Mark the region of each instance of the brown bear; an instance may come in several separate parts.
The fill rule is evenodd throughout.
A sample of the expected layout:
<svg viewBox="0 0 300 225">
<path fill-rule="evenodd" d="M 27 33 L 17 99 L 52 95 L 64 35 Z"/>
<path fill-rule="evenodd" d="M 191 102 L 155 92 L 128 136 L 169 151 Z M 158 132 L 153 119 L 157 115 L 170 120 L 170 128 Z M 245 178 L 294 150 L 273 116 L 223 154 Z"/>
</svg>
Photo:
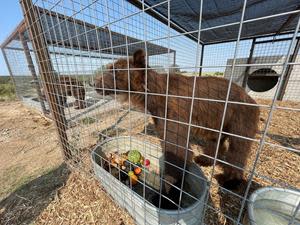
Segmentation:
<svg viewBox="0 0 300 225">
<path fill-rule="evenodd" d="M 185 162 L 188 166 L 193 160 L 193 153 L 188 146 L 192 140 L 204 142 L 204 155 L 196 156 L 194 161 L 203 166 L 212 165 L 215 157 L 217 144 L 225 103 L 229 81 L 223 78 L 211 77 L 196 77 L 170 73 L 168 78 L 167 74 L 159 74 L 148 66 L 146 71 L 145 52 L 142 50 L 137 50 L 129 61 L 125 58 L 119 59 L 112 64 L 108 65 L 107 70 L 95 78 L 96 91 L 100 94 L 112 94 L 116 88 L 118 93 L 123 95 L 122 101 L 128 101 L 128 91 L 130 87 L 132 104 L 144 111 L 146 107 L 153 117 L 156 129 L 161 139 L 166 163 L 165 164 L 163 192 L 170 193 L 172 183 L 180 188 Z M 255 106 L 256 102 L 239 86 L 232 82 L 223 128 L 223 133 L 221 137 L 217 158 L 227 162 L 228 164 L 220 163 L 224 170 L 223 175 L 219 177 L 219 183 L 226 188 L 235 188 L 243 179 L 243 169 L 250 151 L 251 141 L 229 134 L 234 134 L 253 139 L 257 131 L 259 118 L 259 108 Z M 192 102 L 194 78 L 195 80 L 194 100 Z M 187 140 L 189 131 L 190 129 L 190 140 Z M 229 144 L 224 144 L 227 139 Z M 232 167 L 232 164 L 240 168 Z M 130 75 L 130 83 L 128 80 Z M 243 103 L 238 104 L 233 102 Z"/>
</svg>

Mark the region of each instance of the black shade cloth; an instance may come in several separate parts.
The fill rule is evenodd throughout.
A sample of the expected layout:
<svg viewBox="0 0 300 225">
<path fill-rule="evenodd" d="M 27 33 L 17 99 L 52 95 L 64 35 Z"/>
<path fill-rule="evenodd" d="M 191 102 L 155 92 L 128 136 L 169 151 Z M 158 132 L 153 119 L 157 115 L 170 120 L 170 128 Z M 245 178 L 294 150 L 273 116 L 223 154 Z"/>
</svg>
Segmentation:
<svg viewBox="0 0 300 225">
<path fill-rule="evenodd" d="M 203 0 L 202 21 L 202 29 L 205 29 L 217 26 L 221 26 L 227 24 L 240 22 L 244 0 Z M 241 39 L 257 37 L 272 34 L 292 32 L 295 28 L 297 23 L 299 14 L 291 14 L 247 23 L 243 24 Z M 172 0 L 170 3 L 170 13 L 171 21 L 179 27 L 188 32 L 199 30 L 200 0 Z M 253 19 L 292 11 L 300 9 L 300 0 L 248 0 L 247 3 L 244 20 L 246 21 Z M 239 24 L 221 28 L 204 31 L 200 34 L 201 44 L 209 44 L 229 41 L 237 39 L 239 27 Z M 145 10 L 149 13 L 154 11 L 157 12 L 166 18 L 168 17 L 168 4 L 166 3 L 156 6 L 160 1 L 154 0 L 143 0 L 148 6 L 155 6 L 153 10 Z M 137 6 L 141 6 L 141 3 L 136 0 L 127 0 Z M 198 37 L 198 32 L 196 32 L 191 35 L 196 41 Z M 167 24 L 167 20 L 160 20 Z M 155 12 L 152 16 L 156 17 Z"/>
</svg>

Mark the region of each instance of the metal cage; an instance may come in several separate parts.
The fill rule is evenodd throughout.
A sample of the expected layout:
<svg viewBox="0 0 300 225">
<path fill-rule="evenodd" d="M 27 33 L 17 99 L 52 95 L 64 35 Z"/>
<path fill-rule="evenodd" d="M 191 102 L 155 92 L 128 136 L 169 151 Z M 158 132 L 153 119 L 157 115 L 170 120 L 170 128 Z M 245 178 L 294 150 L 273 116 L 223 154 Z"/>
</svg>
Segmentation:
<svg viewBox="0 0 300 225">
<path fill-rule="evenodd" d="M 258 2 L 250 0 L 233 1 L 127 0 L 36 0 L 20 0 L 25 18 L 1 47 L 11 74 L 14 79 L 18 96 L 27 102 L 36 100 L 44 113 L 50 112 L 56 124 L 64 156 L 69 165 L 96 176 L 107 189 L 111 184 L 117 193 L 109 192 L 115 200 L 129 211 L 139 224 L 245 224 L 243 219 L 247 214 L 247 207 L 251 193 L 260 187 L 269 186 L 288 188 L 300 191 L 300 138 L 299 133 L 300 115 L 300 77 L 298 70 L 300 12 L 298 0 L 280 1 L 263 0 Z M 125 150 L 139 150 L 142 156 L 160 154 L 155 159 L 163 161 L 163 166 L 153 169 L 159 180 L 159 185 L 154 189 L 147 177 L 151 167 L 129 163 L 130 171 L 141 166 L 142 175 L 134 180 L 127 176 L 126 170 L 112 162 L 112 157 L 121 157 Z M 300 201 L 289 218 L 290 224 L 297 221 Z M 110 155 L 100 151 L 109 141 L 113 143 Z M 187 168 L 197 165 L 201 171 L 197 174 Z M 190 189 L 186 188 L 186 179 L 196 186 Z M 152 146 L 160 146 L 150 154 Z M 257 125 L 256 133 L 249 131 Z M 153 199 L 148 197 L 152 190 Z M 195 214 L 196 203 L 199 211 Z M 236 180 L 239 185 L 232 186 Z M 135 203 L 139 210 L 134 210 Z M 192 190 L 203 193 L 199 195 Z M 151 211 L 150 206 L 156 209 Z"/>
</svg>

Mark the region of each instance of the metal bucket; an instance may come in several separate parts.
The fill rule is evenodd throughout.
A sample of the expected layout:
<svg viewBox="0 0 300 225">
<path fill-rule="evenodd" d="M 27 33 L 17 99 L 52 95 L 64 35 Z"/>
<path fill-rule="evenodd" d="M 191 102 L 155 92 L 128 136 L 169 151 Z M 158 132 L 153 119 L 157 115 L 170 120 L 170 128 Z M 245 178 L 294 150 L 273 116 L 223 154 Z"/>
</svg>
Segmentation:
<svg viewBox="0 0 300 225">
<path fill-rule="evenodd" d="M 300 210 L 297 211 L 297 208 L 300 203 L 300 192 L 292 190 L 281 188 L 269 187 L 259 189 L 253 193 L 250 197 L 248 205 L 248 213 L 244 219 L 244 224 L 249 225 L 289 225 L 294 217 L 293 225 L 300 225 Z"/>
<path fill-rule="evenodd" d="M 101 167 L 99 159 L 103 157 L 103 153 L 110 151 L 112 145 L 121 153 L 133 149 L 139 150 L 146 158 L 150 158 L 151 164 L 154 163 L 162 169 L 163 167 L 162 152 L 160 146 L 154 144 L 139 140 L 133 137 L 119 137 L 117 138 L 109 139 L 97 146 L 95 148 L 92 153 L 92 160 L 96 176 L 100 181 L 102 185 L 105 189 L 120 206 L 126 209 L 135 220 L 138 225 L 171 225 L 175 224 L 188 225 L 199 225 L 201 222 L 203 214 L 203 206 L 205 197 L 207 193 L 207 182 L 201 170 L 197 165 L 193 165 L 188 169 L 190 173 L 186 172 L 184 189 L 187 189 L 188 194 L 183 194 L 182 199 L 184 208 L 179 210 L 173 210 L 159 209 L 145 199 L 141 195 L 131 189 L 113 176 L 102 167 Z M 145 183 L 150 185 L 156 189 L 159 188 L 157 178 L 150 175 L 145 177 Z M 191 201 L 190 195 L 194 197 Z"/>
</svg>

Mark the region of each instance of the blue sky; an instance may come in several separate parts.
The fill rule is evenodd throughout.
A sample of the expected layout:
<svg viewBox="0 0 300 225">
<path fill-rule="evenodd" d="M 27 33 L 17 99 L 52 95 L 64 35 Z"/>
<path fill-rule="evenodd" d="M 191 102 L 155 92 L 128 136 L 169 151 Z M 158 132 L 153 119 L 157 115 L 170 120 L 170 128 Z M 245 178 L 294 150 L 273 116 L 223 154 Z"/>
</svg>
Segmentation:
<svg viewBox="0 0 300 225">
<path fill-rule="evenodd" d="M 1 1 L 0 14 L 0 43 L 2 43 L 19 23 L 22 19 L 23 16 L 19 1 L 17 0 L 11 0 L 7 1 Z M 7 69 L 6 65 L 4 61 L 2 53 L 0 55 L 0 75 L 9 75 Z"/>
</svg>

